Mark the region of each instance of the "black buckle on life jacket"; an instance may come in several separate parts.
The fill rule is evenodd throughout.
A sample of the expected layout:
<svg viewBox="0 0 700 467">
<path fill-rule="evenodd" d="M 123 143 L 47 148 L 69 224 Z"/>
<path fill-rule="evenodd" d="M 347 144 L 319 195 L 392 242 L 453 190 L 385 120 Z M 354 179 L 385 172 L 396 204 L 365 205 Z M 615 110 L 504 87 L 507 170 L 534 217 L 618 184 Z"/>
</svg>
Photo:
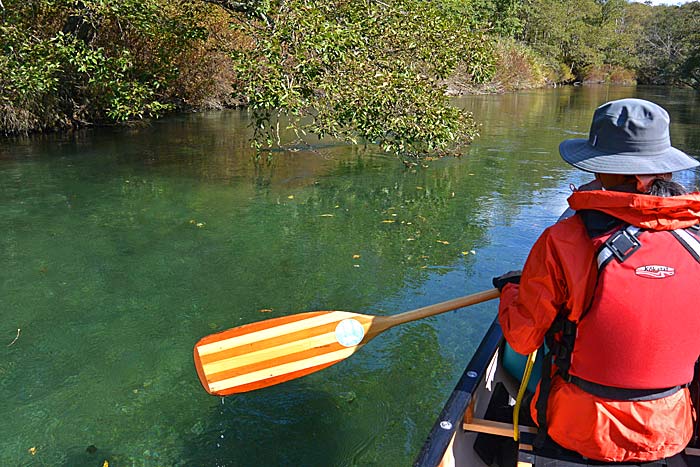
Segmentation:
<svg viewBox="0 0 700 467">
<path fill-rule="evenodd" d="M 627 229 L 622 229 L 608 238 L 605 242 L 605 245 L 621 263 L 637 250 L 640 248 L 641 244 L 634 234 L 628 233 Z"/>
</svg>

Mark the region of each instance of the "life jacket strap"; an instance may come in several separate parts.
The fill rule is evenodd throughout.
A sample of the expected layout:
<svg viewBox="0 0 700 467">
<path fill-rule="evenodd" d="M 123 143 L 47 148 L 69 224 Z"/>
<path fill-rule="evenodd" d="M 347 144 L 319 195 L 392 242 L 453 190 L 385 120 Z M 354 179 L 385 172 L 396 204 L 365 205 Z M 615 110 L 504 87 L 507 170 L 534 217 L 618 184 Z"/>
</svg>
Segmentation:
<svg viewBox="0 0 700 467">
<path fill-rule="evenodd" d="M 539 387 L 539 394 L 535 404 L 537 415 L 538 431 L 532 445 L 537 449 L 542 449 L 549 439 L 547 431 L 547 406 L 552 384 L 552 376 L 553 364 L 556 364 L 557 374 L 562 374 L 563 377 L 568 378 L 568 370 L 570 362 L 570 352 L 572 352 L 576 331 L 576 324 L 559 314 L 545 336 L 545 342 L 548 350 L 543 360 L 542 374 Z"/>
<path fill-rule="evenodd" d="M 698 359 L 695 364 L 694 371 L 694 376 L 689 386 L 690 394 L 693 405 L 697 414 L 700 409 L 700 359 Z M 700 423 L 695 422 L 694 426 L 693 435 L 691 442 L 692 445 L 697 445 L 699 438 L 700 434 L 698 432 Z"/>
<path fill-rule="evenodd" d="M 553 353 L 551 347 L 543 359 L 542 375 L 539 386 L 539 394 L 535 404 L 537 415 L 537 420 L 538 430 L 532 445 L 536 449 L 542 449 L 548 441 L 547 410 L 548 401 L 551 390 L 552 382 L 552 375 L 551 377 Z"/>
<path fill-rule="evenodd" d="M 631 389 L 614 387 L 591 382 L 576 376 L 570 376 L 569 380 L 577 386 L 585 391 L 598 397 L 621 401 L 649 401 L 663 398 L 674 394 L 689 384 L 675 386 L 670 388 L 654 389 Z"/>
<path fill-rule="evenodd" d="M 552 355 L 552 361 L 556 366 L 556 373 L 566 381 L 574 384 L 585 391 L 599 397 L 622 401 L 643 401 L 660 399 L 671 395 L 690 384 L 678 385 L 673 387 L 653 389 L 634 389 L 622 388 L 595 383 L 570 374 L 571 356 L 573 352 L 577 333 L 577 324 L 563 317 L 557 317 L 548 335 L 548 345 L 551 349 Z M 559 339 L 554 339 L 555 334 Z"/>
<path fill-rule="evenodd" d="M 679 229 L 671 231 L 673 235 L 698 262 L 700 262 L 700 242 L 694 235 L 683 229 Z"/>
<path fill-rule="evenodd" d="M 630 225 L 618 231 L 609 237 L 600 248 L 597 255 L 597 263 L 599 271 L 614 258 L 617 258 L 619 262 L 623 262 L 642 246 L 637 236 L 641 230 L 639 227 Z"/>
</svg>

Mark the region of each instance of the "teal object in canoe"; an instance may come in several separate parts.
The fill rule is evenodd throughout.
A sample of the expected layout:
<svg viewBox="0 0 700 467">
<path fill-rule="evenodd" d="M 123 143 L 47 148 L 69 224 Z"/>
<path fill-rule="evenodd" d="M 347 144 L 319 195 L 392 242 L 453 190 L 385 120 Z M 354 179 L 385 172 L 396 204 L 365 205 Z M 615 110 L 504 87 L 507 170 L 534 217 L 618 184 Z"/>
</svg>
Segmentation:
<svg viewBox="0 0 700 467">
<path fill-rule="evenodd" d="M 508 343 L 504 343 L 502 364 L 508 373 L 521 382 L 527 360 L 527 355 L 518 354 Z M 541 378 L 543 360 L 543 356 L 547 349 L 544 347 L 539 349 L 527 386 L 528 391 L 534 393 L 537 386 Z"/>
</svg>

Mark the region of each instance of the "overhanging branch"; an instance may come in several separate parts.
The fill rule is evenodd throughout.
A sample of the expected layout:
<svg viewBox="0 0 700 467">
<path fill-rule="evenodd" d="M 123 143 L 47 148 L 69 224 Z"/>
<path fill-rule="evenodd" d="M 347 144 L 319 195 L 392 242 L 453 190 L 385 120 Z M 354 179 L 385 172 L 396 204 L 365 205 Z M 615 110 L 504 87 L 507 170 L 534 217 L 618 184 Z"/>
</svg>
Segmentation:
<svg viewBox="0 0 700 467">
<path fill-rule="evenodd" d="M 262 11 L 258 11 L 252 4 L 252 2 L 243 2 L 228 0 L 201 0 L 207 3 L 217 5 L 232 13 L 242 13 L 263 20 L 267 26 L 271 26 L 272 24 L 268 17 Z"/>
<path fill-rule="evenodd" d="M 220 6 L 228 11 L 244 13 L 248 13 L 250 10 L 250 4 L 245 2 L 240 2 L 229 0 L 203 0 L 204 2 L 214 4 Z"/>
</svg>

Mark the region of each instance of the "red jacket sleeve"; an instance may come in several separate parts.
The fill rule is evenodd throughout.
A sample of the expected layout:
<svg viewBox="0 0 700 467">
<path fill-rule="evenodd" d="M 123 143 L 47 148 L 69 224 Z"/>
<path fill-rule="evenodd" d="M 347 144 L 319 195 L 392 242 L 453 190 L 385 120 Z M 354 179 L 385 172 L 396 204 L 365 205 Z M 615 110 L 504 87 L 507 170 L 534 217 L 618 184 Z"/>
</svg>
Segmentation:
<svg viewBox="0 0 700 467">
<path fill-rule="evenodd" d="M 544 231 L 535 243 L 524 265 L 520 285 L 507 284 L 502 291 L 499 308 L 499 320 L 506 339 L 514 350 L 522 354 L 529 354 L 543 344 L 545 335 L 559 313 L 577 323 L 587 306 L 595 286 L 597 271 L 592 243 L 579 216 L 574 216 L 558 222 Z"/>
</svg>

